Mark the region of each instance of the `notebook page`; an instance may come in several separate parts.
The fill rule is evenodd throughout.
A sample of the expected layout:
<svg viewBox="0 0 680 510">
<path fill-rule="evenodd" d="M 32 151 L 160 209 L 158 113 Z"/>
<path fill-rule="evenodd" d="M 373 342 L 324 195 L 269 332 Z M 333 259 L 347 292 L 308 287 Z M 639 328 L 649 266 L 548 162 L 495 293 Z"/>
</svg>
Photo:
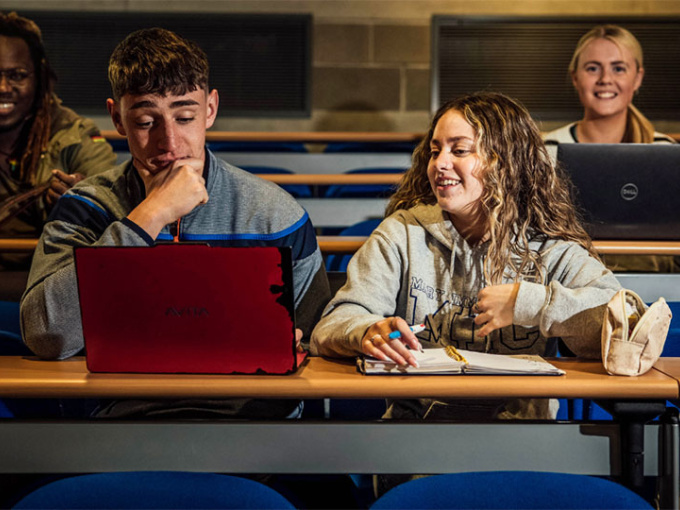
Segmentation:
<svg viewBox="0 0 680 510">
<path fill-rule="evenodd" d="M 465 372 L 471 374 L 530 374 L 553 375 L 561 375 L 565 373 L 549 363 L 539 356 L 525 355 L 502 355 L 476 352 L 458 349 L 458 352 L 467 359 L 468 364 L 465 368 Z"/>
<path fill-rule="evenodd" d="M 409 366 L 403 367 L 392 361 L 383 361 L 373 358 L 368 357 L 359 360 L 363 365 L 363 371 L 368 374 L 408 374 L 412 373 L 417 374 L 449 374 L 462 373 L 464 363 L 454 360 L 448 355 L 444 349 L 435 348 L 437 349 L 425 349 L 424 352 L 416 351 L 411 351 L 418 363 L 419 368 Z"/>
</svg>

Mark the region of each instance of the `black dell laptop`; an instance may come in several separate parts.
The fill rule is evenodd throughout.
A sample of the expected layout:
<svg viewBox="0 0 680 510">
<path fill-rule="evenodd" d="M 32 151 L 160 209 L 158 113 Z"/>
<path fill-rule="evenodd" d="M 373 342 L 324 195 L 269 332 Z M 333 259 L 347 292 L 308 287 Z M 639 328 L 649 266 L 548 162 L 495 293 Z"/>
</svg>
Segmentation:
<svg viewBox="0 0 680 510">
<path fill-rule="evenodd" d="M 680 145 L 628 144 L 574 144 L 559 144 L 557 159 L 570 176 L 574 186 L 573 197 L 577 207 L 581 208 L 587 231 L 594 240 L 656 240 L 675 241 L 680 240 Z"/>
</svg>

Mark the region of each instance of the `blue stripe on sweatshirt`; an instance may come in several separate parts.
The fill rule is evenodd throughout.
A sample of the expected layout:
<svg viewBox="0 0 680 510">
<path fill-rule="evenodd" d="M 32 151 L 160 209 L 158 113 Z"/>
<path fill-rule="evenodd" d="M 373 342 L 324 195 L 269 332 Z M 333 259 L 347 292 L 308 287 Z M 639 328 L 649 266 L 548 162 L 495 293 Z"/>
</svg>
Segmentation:
<svg viewBox="0 0 680 510">
<path fill-rule="evenodd" d="M 311 222 L 306 212 L 303 217 L 294 224 L 283 230 L 269 234 L 247 233 L 199 234 L 181 233 L 180 241 L 199 242 L 205 242 L 212 246 L 232 246 L 236 247 L 251 246 L 291 246 L 294 260 L 303 259 L 312 254 L 317 248 L 316 236 Z M 163 241 L 172 241 L 172 236 L 165 234 L 160 234 L 156 240 Z"/>
<path fill-rule="evenodd" d="M 89 199 L 81 196 L 69 193 L 60 198 L 57 202 L 49 217 L 48 221 L 61 221 L 85 227 L 100 235 L 115 219 L 104 209 Z"/>
</svg>

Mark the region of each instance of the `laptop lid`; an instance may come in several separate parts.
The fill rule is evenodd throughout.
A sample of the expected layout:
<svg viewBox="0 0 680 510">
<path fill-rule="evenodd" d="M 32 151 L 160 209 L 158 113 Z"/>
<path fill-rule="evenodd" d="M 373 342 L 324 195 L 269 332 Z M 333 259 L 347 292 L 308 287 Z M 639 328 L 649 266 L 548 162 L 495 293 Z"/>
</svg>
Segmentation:
<svg viewBox="0 0 680 510">
<path fill-rule="evenodd" d="M 574 202 L 581 207 L 586 223 L 586 229 L 593 239 L 630 240 L 680 240 L 680 145 L 630 144 L 559 144 L 557 158 L 571 177 L 574 187 Z"/>
<path fill-rule="evenodd" d="M 297 370 L 298 356 L 296 351 L 291 250 L 286 247 L 210 247 L 206 245 L 169 244 L 152 247 L 79 247 L 74 250 L 88 370 L 95 372 L 253 374 L 287 374 Z"/>
</svg>

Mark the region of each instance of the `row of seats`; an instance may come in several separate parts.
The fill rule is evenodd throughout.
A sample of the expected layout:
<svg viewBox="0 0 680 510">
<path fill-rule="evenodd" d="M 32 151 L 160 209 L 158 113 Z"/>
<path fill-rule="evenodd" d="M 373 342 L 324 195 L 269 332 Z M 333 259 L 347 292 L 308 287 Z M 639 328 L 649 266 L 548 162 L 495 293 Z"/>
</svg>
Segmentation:
<svg viewBox="0 0 680 510">
<path fill-rule="evenodd" d="M 393 186 L 376 184 L 360 184 L 321 186 L 315 186 L 303 184 L 298 184 L 294 185 L 281 185 L 282 188 L 296 198 L 387 198 L 394 190 Z M 241 168 L 254 174 L 294 174 L 294 172 L 280 167 L 245 165 Z M 405 169 L 401 168 L 372 167 L 347 171 L 345 174 L 382 174 L 403 173 Z"/>
<path fill-rule="evenodd" d="M 211 141 L 206 144 L 212 152 L 258 152 L 305 153 L 309 152 L 305 143 L 301 142 L 245 141 Z M 416 146 L 417 142 L 334 142 L 326 144 L 323 153 L 412 153 Z M 110 139 L 109 141 L 115 152 L 127 152 L 129 148 L 126 139 Z"/>
<path fill-rule="evenodd" d="M 376 198 L 387 197 L 393 190 L 391 186 L 385 185 L 350 185 L 314 186 L 300 184 L 281 186 L 296 198 Z M 301 142 L 226 142 L 208 142 L 208 147 L 215 153 L 233 152 L 246 153 L 292 153 L 303 154 L 308 152 L 305 144 Z M 366 153 L 375 154 L 396 153 L 411 154 L 415 147 L 415 142 L 340 142 L 327 144 L 323 152 L 327 154 L 346 153 Z M 265 165 L 242 165 L 243 169 L 256 174 L 295 174 L 295 172 L 287 168 Z M 403 173 L 406 168 L 388 167 L 373 167 L 351 170 L 343 173 Z M 109 141 L 113 147 L 115 152 L 122 153 L 128 153 L 127 140 L 114 139 Z"/>
<path fill-rule="evenodd" d="M 617 483 L 601 478 L 580 475 L 545 472 L 515 471 L 496 471 L 447 474 L 415 479 L 399 485 L 372 503 L 370 508 L 378 510 L 397 509 L 592 509 L 597 508 L 620 509 L 644 509 L 653 507 L 639 495 Z M 36 489 L 17 502 L 13 509 L 195 509 L 290 509 L 299 508 L 277 491 L 259 482 L 235 476 L 207 473 L 171 472 L 123 472 L 82 475 L 57 480 Z M 315 490 L 311 484 L 306 490 Z"/>
<path fill-rule="evenodd" d="M 211 141 L 206 145 L 214 152 L 283 152 L 308 153 L 306 145 L 302 142 L 245 142 L 223 141 L 217 142 Z M 417 144 L 416 142 L 333 142 L 326 144 L 323 153 L 406 153 L 411 154 L 414 150 Z M 127 150 L 127 144 L 124 144 L 124 150 Z M 116 142 L 126 142 L 124 140 Z M 123 146 L 122 143 L 117 146 Z"/>
</svg>

